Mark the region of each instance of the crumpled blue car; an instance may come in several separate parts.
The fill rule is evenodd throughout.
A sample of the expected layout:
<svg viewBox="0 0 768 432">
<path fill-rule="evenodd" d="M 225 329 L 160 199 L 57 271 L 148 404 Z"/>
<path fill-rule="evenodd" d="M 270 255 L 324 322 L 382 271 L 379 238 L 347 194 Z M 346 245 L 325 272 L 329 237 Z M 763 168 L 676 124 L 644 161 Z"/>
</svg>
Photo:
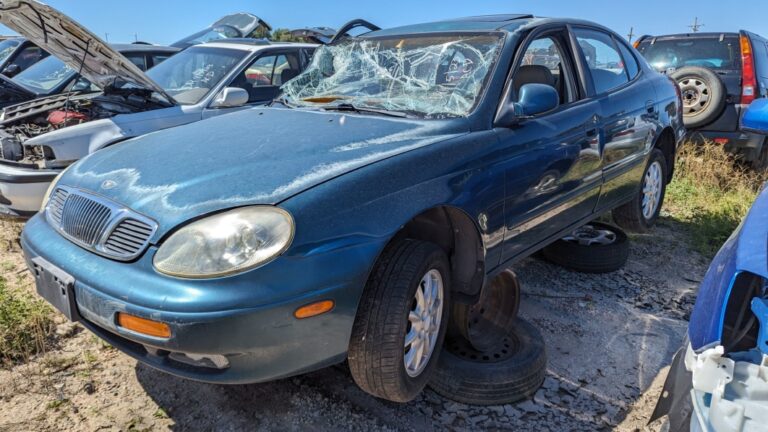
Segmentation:
<svg viewBox="0 0 768 432">
<path fill-rule="evenodd" d="M 676 355 L 661 398 L 653 416 L 653 420 L 669 415 L 670 431 L 743 432 L 766 430 L 768 423 L 768 189 L 764 189 L 742 224 L 722 248 L 712 263 L 701 285 L 698 299 L 691 317 L 687 340 L 684 347 Z M 742 119 L 742 129 L 768 135 L 768 100 L 760 99 L 752 104 Z"/>
<path fill-rule="evenodd" d="M 26 225 L 21 242 L 40 294 L 70 318 L 76 320 L 119 349 L 153 367 L 185 378 L 216 383 L 255 383 L 294 375 L 348 360 L 354 380 L 367 392 L 390 401 L 410 401 L 425 387 L 440 355 L 452 304 L 475 305 L 488 281 L 511 265 L 610 210 L 621 224 L 641 231 L 651 227 L 659 215 L 683 130 L 680 96 L 671 80 L 654 71 L 622 38 L 604 27 L 584 21 L 533 18 L 527 14 L 467 18 L 377 31 L 319 48 L 306 71 L 287 83 L 271 107 L 251 109 L 133 139 L 91 155 L 64 171 L 49 189 L 42 211 Z"/>
</svg>

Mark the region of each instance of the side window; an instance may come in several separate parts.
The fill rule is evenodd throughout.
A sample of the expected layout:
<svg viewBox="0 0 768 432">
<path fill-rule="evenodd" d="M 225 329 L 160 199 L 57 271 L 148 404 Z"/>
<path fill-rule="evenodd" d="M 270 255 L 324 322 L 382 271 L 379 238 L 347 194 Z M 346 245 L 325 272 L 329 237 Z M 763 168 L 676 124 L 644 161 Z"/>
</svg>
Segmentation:
<svg viewBox="0 0 768 432">
<path fill-rule="evenodd" d="M 601 94 L 621 86 L 629 81 L 622 58 L 614 43 L 613 39 L 609 34 L 598 31 L 585 29 L 575 29 L 574 32 L 583 55 L 591 72 L 593 83 L 597 94 Z"/>
<path fill-rule="evenodd" d="M 153 55 L 152 58 L 152 67 L 156 66 L 171 57 L 168 55 L 163 54 L 161 55 Z"/>
<path fill-rule="evenodd" d="M 259 58 L 245 70 L 245 79 L 248 84 L 254 87 L 261 86 L 268 86 L 272 85 L 274 71 L 275 67 L 276 57 L 275 55 L 267 55 Z"/>
<path fill-rule="evenodd" d="M 144 54 L 136 53 L 126 54 L 124 56 L 135 65 L 143 71 L 147 71 L 147 65 L 146 58 Z"/>
<path fill-rule="evenodd" d="M 636 78 L 639 73 L 639 66 L 636 58 L 632 52 L 624 43 L 618 42 L 619 47 L 624 61 L 625 68 L 628 74 L 630 81 Z"/>
<path fill-rule="evenodd" d="M 567 59 L 567 53 L 554 35 L 548 35 L 534 40 L 526 47 L 521 64 L 515 72 L 512 83 L 515 94 L 519 95 L 520 89 L 527 84 L 544 84 L 554 87 L 560 95 L 560 103 L 564 104 L 575 101 L 575 92 L 572 87 L 570 77 L 572 76 Z"/>
<path fill-rule="evenodd" d="M 301 69 L 299 51 L 292 53 L 268 54 L 258 58 L 242 71 L 233 81 L 229 86 L 242 88 L 249 92 L 249 103 L 268 101 L 276 97 L 280 86 L 285 82 L 293 78 L 299 74 Z"/>
<path fill-rule="evenodd" d="M 21 72 L 49 55 L 46 51 L 36 46 L 27 46 L 19 53 L 13 61 L 13 63 L 20 67 Z"/>
</svg>

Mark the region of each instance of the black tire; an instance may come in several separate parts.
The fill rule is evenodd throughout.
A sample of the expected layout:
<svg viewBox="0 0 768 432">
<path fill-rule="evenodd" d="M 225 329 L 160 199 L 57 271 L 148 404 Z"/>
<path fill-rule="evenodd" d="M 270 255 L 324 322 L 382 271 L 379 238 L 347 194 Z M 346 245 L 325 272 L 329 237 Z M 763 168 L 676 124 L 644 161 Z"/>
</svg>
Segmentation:
<svg viewBox="0 0 768 432">
<path fill-rule="evenodd" d="M 669 176 L 669 168 L 665 157 L 661 150 L 656 148 L 652 151 L 651 156 L 642 176 L 641 185 L 636 196 L 629 202 L 613 210 L 612 213 L 613 218 L 617 225 L 631 232 L 640 233 L 644 233 L 650 230 L 655 224 L 663 206 L 666 194 L 667 183 Z M 661 192 L 657 204 L 656 209 L 650 217 L 646 217 L 643 211 L 644 191 L 648 177 L 649 171 L 654 163 L 658 163 L 661 169 Z"/>
<path fill-rule="evenodd" d="M 757 156 L 752 162 L 752 168 L 756 171 L 761 173 L 767 171 L 768 171 L 768 139 L 764 139 L 762 145 L 757 155 Z"/>
<path fill-rule="evenodd" d="M 611 231 L 616 239 L 611 243 L 586 245 L 562 239 L 543 249 L 542 253 L 545 258 L 553 263 L 577 272 L 598 274 L 614 272 L 624 267 L 628 259 L 629 253 L 629 243 L 627 235 L 621 230 L 610 225 L 594 222 L 586 226 L 602 231 Z"/>
<path fill-rule="evenodd" d="M 680 87 L 683 96 L 684 124 L 688 129 L 700 128 L 715 121 L 721 114 L 725 108 L 727 94 L 725 86 L 719 76 L 711 70 L 703 67 L 688 66 L 680 69 L 669 75 Z"/>
<path fill-rule="evenodd" d="M 450 300 L 450 268 L 447 256 L 438 246 L 427 242 L 411 240 L 400 240 L 387 247 L 377 262 L 364 291 L 354 324 L 348 352 L 348 361 L 352 377 L 361 389 L 374 396 L 396 402 L 408 402 L 414 399 L 425 387 L 439 358 L 443 343 L 449 318 Z M 442 319 L 434 349 L 424 368 L 419 375 L 412 377 L 407 373 L 404 362 L 405 350 L 405 337 L 409 327 L 408 317 L 413 307 L 414 297 L 422 279 L 431 270 L 438 270 L 443 281 Z"/>
<path fill-rule="evenodd" d="M 516 402 L 533 396 L 545 379 L 547 361 L 544 340 L 537 328 L 523 320 L 518 320 L 513 330 L 505 341 L 499 344 L 495 351 L 483 352 L 475 351 L 464 338 L 453 338 L 447 342 L 429 385 L 437 393 L 451 400 L 472 405 L 498 405 Z"/>
</svg>

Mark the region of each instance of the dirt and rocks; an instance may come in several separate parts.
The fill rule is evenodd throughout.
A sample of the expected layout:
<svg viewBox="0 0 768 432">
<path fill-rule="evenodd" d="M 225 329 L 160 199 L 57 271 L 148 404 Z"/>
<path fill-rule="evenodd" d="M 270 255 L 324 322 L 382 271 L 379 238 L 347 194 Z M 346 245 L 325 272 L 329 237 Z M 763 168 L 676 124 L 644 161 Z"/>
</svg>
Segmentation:
<svg viewBox="0 0 768 432">
<path fill-rule="evenodd" d="M 447 400 L 428 390 L 413 403 L 402 405 L 377 400 L 357 389 L 344 365 L 273 383 L 241 386 L 218 386 L 185 381 L 159 372 L 142 365 L 106 345 L 80 327 L 61 322 L 57 329 L 57 347 L 20 366 L 0 371 L 0 431 L 76 430 L 80 431 L 207 430 L 401 430 L 632 431 L 645 430 L 672 356 L 681 345 L 697 288 L 708 262 L 689 248 L 678 225 L 666 219 L 649 235 L 633 236 L 630 263 L 620 272 L 596 276 L 570 272 L 531 258 L 515 266 L 524 288 L 522 314 L 541 329 L 547 342 L 549 362 L 547 380 L 532 400 L 512 405 L 473 407 Z M 6 238 L 0 259 L 5 278 L 33 289 L 30 278 L 24 275 L 18 246 Z"/>
</svg>

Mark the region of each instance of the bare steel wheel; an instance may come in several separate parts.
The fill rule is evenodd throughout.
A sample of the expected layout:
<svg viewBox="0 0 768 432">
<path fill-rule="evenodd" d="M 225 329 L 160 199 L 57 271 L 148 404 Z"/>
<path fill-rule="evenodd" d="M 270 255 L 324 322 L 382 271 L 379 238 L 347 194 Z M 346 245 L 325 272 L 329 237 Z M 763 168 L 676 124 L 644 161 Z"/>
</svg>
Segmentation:
<svg viewBox="0 0 768 432">
<path fill-rule="evenodd" d="M 405 345 L 404 362 L 406 371 L 410 377 L 417 377 L 422 373 L 434 351 L 441 327 L 443 312 L 444 287 L 442 275 L 438 270 L 432 269 L 424 275 L 414 296 L 412 309 L 408 316 L 408 332 L 405 338 Z"/>
<path fill-rule="evenodd" d="M 450 265 L 446 254 L 439 246 L 428 242 L 406 239 L 396 241 L 385 249 L 374 267 L 363 293 L 354 323 L 348 351 L 348 360 L 351 373 L 356 383 L 365 391 L 377 397 L 397 402 L 409 402 L 421 392 L 429 380 L 440 355 L 446 331 L 450 301 Z"/>
<path fill-rule="evenodd" d="M 677 83 L 681 91 L 683 106 L 683 118 L 685 126 L 690 129 L 702 127 L 715 121 L 723 111 L 726 103 L 726 89 L 721 79 L 716 73 L 709 69 L 701 67 L 687 66 L 676 71 L 669 76 Z"/>
</svg>

